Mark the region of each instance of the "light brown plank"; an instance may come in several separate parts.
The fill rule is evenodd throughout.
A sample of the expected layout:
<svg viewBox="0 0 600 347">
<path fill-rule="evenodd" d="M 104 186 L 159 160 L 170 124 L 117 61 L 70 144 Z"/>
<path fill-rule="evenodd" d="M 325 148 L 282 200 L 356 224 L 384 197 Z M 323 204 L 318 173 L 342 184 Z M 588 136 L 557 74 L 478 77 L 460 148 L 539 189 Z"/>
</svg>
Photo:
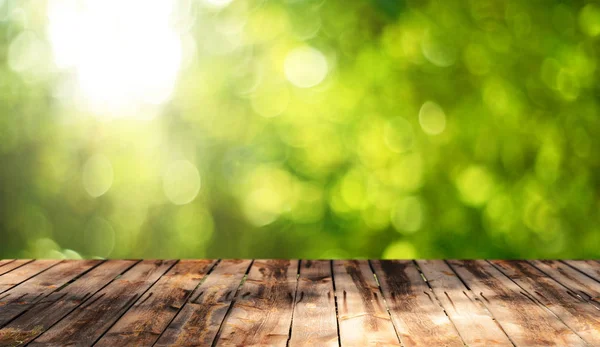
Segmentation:
<svg viewBox="0 0 600 347">
<path fill-rule="evenodd" d="M 418 265 L 426 278 L 434 293 L 463 339 L 468 346 L 512 346 L 512 344 L 506 335 L 502 330 L 494 321 L 482 304 L 476 301 L 474 296 L 464 285 L 457 276 L 447 264 L 441 260 L 417 260 Z"/>
<path fill-rule="evenodd" d="M 136 265 L 119 278 L 97 293 L 55 325 L 30 343 L 30 346 L 81 345 L 91 345 L 114 324 L 117 319 L 150 287 L 170 268 L 174 265 L 175 261 L 151 260 L 144 260 Z"/>
<path fill-rule="evenodd" d="M 389 311 L 403 346 L 465 346 L 453 325 L 437 302 L 435 297 L 428 287 L 414 263 L 407 260 L 375 260 L 371 262 L 387 303 Z"/>
<path fill-rule="evenodd" d="M 155 346 L 210 346 L 213 342 L 242 280 L 252 262 L 251 260 L 222 260 L 205 280 L 194 292 L 191 300 L 187 302 L 159 339 Z"/>
<path fill-rule="evenodd" d="M 11 262 L 16 261 L 13 259 L 3 259 L 1 260 L 0 261 L 0 267 L 1 267 Z"/>
<path fill-rule="evenodd" d="M 33 261 L 34 260 L 28 259 L 19 259 L 9 262 L 5 263 L 1 268 L 0 266 L 0 276 L 1 276 L 8 273 L 13 270 Z"/>
<path fill-rule="evenodd" d="M 597 281 L 600 281 L 600 262 L 595 260 L 566 260 L 565 263 L 591 277 Z"/>
<path fill-rule="evenodd" d="M 0 276 L 0 294 L 1 294 L 14 287 L 24 281 L 57 264 L 61 261 L 59 260 L 35 260 L 17 268 L 9 272 L 4 275 Z"/>
<path fill-rule="evenodd" d="M 587 342 L 591 345 L 596 346 L 600 346 L 600 311 L 589 303 L 577 297 L 568 294 L 566 288 L 544 274 L 527 262 L 519 261 L 492 261 L 505 275 L 509 277 L 528 293 L 550 310 Z"/>
<path fill-rule="evenodd" d="M 82 303 L 87 298 L 95 293 L 124 271 L 136 263 L 136 261 L 126 260 L 112 260 L 103 263 L 94 268 L 64 288 L 60 288 L 45 298 L 38 302 L 22 315 L 17 318 L 0 330 L 0 346 L 15 346 L 21 344 L 25 344 L 38 336 L 65 316 Z"/>
<path fill-rule="evenodd" d="M 381 293 L 369 264 L 367 260 L 337 260 L 333 262 L 334 274 L 334 280 L 337 300 L 340 337 L 342 346 L 400 346 L 393 324 L 385 306 Z"/>
<path fill-rule="evenodd" d="M 246 281 L 241 289 L 238 297 L 232 308 L 230 315 L 225 319 L 220 336 L 217 341 L 217 346 L 227 346 L 231 345 L 244 346 L 285 346 L 287 342 L 290 328 L 296 288 L 298 264 L 298 260 L 256 260 L 251 268 Z"/>
<path fill-rule="evenodd" d="M 338 338 L 335 301 L 335 296 L 334 292 L 331 268 L 331 261 L 325 260 L 302 260 L 300 267 L 300 273 L 293 316 L 293 320 L 290 343 L 289 346 L 329 346 L 333 347 L 339 345 Z"/>
<path fill-rule="evenodd" d="M 62 262 L 42 273 L 25 281 L 2 294 L 0 301 L 0 326 L 2 326 L 32 306 L 35 302 L 49 294 L 76 277 L 82 274 L 101 262 L 98 260 L 90 260 L 82 261 L 68 260 Z"/>
<path fill-rule="evenodd" d="M 453 269 L 482 301 L 508 335 L 517 345 L 530 346 L 586 346 L 585 342 L 551 313 L 524 294 L 522 289 L 490 264 L 484 261 L 458 261 L 449 261 Z"/>
<path fill-rule="evenodd" d="M 95 345 L 100 347 L 105 346 L 128 345 L 133 346 L 152 346 L 163 332 L 196 287 L 217 260 L 181 260 L 155 283 L 138 301 L 135 305 L 128 310 Z"/>
<path fill-rule="evenodd" d="M 595 302 L 600 303 L 600 283 L 596 281 L 584 274 L 559 261 L 551 260 L 535 260 L 530 263 L 546 274 L 562 284 L 566 287 L 572 290 L 575 294 L 579 295 L 583 298 L 595 301 Z"/>
</svg>

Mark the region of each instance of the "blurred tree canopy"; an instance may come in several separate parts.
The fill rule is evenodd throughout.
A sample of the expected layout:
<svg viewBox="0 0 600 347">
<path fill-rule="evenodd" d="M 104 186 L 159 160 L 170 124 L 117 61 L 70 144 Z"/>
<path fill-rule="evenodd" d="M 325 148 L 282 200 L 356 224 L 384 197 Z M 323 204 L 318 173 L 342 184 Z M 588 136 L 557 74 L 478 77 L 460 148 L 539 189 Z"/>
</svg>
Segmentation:
<svg viewBox="0 0 600 347">
<path fill-rule="evenodd" d="M 0 257 L 158 257 L 425 258 L 438 257 L 463 258 L 600 257 L 600 156 L 599 78 L 600 3 L 581 1 L 453 0 L 400 1 L 282 0 L 178 0 L 173 2 L 57 0 L 0 0 Z"/>
</svg>

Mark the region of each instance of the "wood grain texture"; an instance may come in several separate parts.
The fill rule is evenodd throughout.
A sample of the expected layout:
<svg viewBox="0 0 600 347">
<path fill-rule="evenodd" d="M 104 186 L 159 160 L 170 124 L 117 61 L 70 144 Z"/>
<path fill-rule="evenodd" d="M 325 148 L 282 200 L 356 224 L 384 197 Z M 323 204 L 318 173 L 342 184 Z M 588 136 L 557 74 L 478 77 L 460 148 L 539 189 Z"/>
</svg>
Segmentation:
<svg viewBox="0 0 600 347">
<path fill-rule="evenodd" d="M 426 284 L 417 268 L 412 261 L 404 260 L 374 260 L 372 264 L 387 303 L 389 311 L 403 346 L 465 346 L 461 338 L 437 301 L 434 294 Z"/>
<path fill-rule="evenodd" d="M 325 260 L 308 261 L 284 260 L 185 260 L 181 261 L 91 260 L 68 261 L 50 260 L 8 260 L 0 262 L 0 284 L 4 291 L 0 296 L 0 346 L 152 346 L 400 346 L 511 346 L 600 346 L 600 283 L 597 279 L 597 261 L 409 261 Z"/>
<path fill-rule="evenodd" d="M 97 260 L 92 260 L 80 261 L 68 260 L 62 262 L 42 273 L 27 280 L 5 292 L 0 299 L 0 326 L 3 326 L 11 320 L 32 306 L 37 301 L 54 291 L 74 278 L 82 274 L 101 262 Z"/>
<path fill-rule="evenodd" d="M 597 281 L 600 281 L 600 261 L 596 260 L 566 260 L 565 263 L 574 268 L 594 279 Z"/>
<path fill-rule="evenodd" d="M 0 276 L 0 294 L 1 294 L 32 277 L 49 268 L 59 263 L 61 260 L 34 260 L 36 261 L 29 262 L 8 272 L 6 276 Z"/>
<path fill-rule="evenodd" d="M 64 317 L 88 298 L 136 263 L 136 261 L 126 260 L 113 260 L 102 263 L 94 268 L 63 288 L 60 288 L 46 297 L 39 301 L 26 312 L 11 322 L 0 330 L 0 346 L 14 346 L 27 343 L 38 336 Z"/>
<path fill-rule="evenodd" d="M 33 261 L 34 260 L 28 259 L 16 259 L 18 260 L 8 261 L 2 264 L 0 268 L 0 276 L 13 270 L 24 265 Z"/>
<path fill-rule="evenodd" d="M 290 346 L 329 346 L 333 347 L 339 345 L 334 291 L 331 267 L 331 261 L 325 260 L 302 260 L 300 267 L 300 275 L 298 279 L 298 283 L 293 316 Z"/>
<path fill-rule="evenodd" d="M 495 322 L 485 307 L 474 297 L 448 265 L 443 260 L 417 260 L 416 262 L 426 278 L 434 293 L 463 339 L 468 346 L 512 346 L 512 344 L 507 336 Z"/>
<path fill-rule="evenodd" d="M 243 278 L 251 264 L 252 260 L 222 260 L 191 296 L 191 300 L 187 302 L 159 339 L 155 346 L 210 346 L 213 342 Z"/>
<path fill-rule="evenodd" d="M 136 265 L 119 278 L 97 293 L 51 328 L 30 343 L 30 346 L 79 345 L 91 345 L 105 333 L 116 320 L 149 288 L 170 268 L 174 265 L 175 261 L 151 260 L 144 260 Z"/>
<path fill-rule="evenodd" d="M 221 333 L 217 341 L 217 346 L 286 346 L 289 335 L 296 289 L 298 260 L 256 260 L 253 264 L 246 280 L 233 306 L 230 314 L 224 321 Z"/>
<path fill-rule="evenodd" d="M 367 260 L 342 260 L 334 262 L 333 268 L 338 310 L 338 315 L 340 338 L 342 346 L 400 346 L 393 324 L 385 306 L 381 293 L 369 264 Z"/>
<path fill-rule="evenodd" d="M 449 261 L 454 270 L 463 280 L 479 297 L 498 322 L 516 344 L 526 346 L 583 346 L 587 345 L 581 338 L 559 320 L 550 312 L 537 303 L 512 281 L 490 264 L 484 261 L 456 261 Z"/>
<path fill-rule="evenodd" d="M 596 303 L 600 303 L 600 283 L 586 275 L 559 261 L 551 260 L 535 260 L 530 263 L 543 272 L 568 288 L 577 295 L 581 296 L 582 298 L 595 301 Z"/>
<path fill-rule="evenodd" d="M 528 263 L 521 261 L 492 261 L 505 275 L 509 277 L 518 285 L 525 290 L 528 294 L 550 310 L 588 343 L 593 346 L 600 346 L 600 311 L 596 307 L 591 305 L 586 301 L 578 297 L 568 293 L 567 289 L 555 281 L 546 276 L 540 271 Z"/>
<path fill-rule="evenodd" d="M 215 260 L 181 260 L 155 283 L 138 301 L 135 305 L 131 307 L 94 346 L 100 346 L 132 345 L 139 346 L 152 346 L 156 341 L 199 283 L 214 264 Z"/>
</svg>

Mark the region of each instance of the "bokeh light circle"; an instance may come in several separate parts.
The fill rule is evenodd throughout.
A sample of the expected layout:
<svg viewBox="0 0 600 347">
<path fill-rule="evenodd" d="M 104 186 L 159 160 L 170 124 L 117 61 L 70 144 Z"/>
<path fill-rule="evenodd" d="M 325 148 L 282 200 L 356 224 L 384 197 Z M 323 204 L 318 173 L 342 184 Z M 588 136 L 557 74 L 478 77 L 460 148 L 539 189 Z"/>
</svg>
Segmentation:
<svg viewBox="0 0 600 347">
<path fill-rule="evenodd" d="M 113 182 L 113 168 L 110 160 L 105 156 L 101 154 L 96 154 L 87 160 L 83 167 L 82 178 L 82 182 L 85 190 L 91 197 L 96 198 L 105 194 L 110 188 Z"/>
<path fill-rule="evenodd" d="M 183 205 L 189 203 L 194 200 L 199 192 L 201 185 L 200 175 L 196 167 L 190 162 L 186 160 L 179 160 L 171 163 L 168 168 L 163 177 L 163 191 L 168 200 L 177 205 Z"/>
<path fill-rule="evenodd" d="M 317 49 L 310 47 L 298 47 L 289 52 L 284 61 L 284 70 L 286 78 L 294 85 L 301 88 L 308 88 L 316 86 L 324 80 L 328 72 L 328 65 L 325 56 Z"/>
<path fill-rule="evenodd" d="M 436 135 L 441 134 L 445 130 L 446 124 L 446 116 L 442 108 L 437 104 L 431 101 L 426 101 L 422 106 L 419 112 L 419 122 L 424 132 L 430 135 Z"/>
</svg>

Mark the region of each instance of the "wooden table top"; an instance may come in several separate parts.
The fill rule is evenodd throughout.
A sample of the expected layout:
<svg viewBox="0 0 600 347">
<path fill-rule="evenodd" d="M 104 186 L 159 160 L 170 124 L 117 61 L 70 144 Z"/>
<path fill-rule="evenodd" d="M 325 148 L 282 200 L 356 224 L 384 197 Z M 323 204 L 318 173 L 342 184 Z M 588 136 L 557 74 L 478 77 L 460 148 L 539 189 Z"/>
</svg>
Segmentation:
<svg viewBox="0 0 600 347">
<path fill-rule="evenodd" d="M 0 260 L 0 346 L 91 346 L 253 346 L 368 346 L 552 346 L 600 346 L 600 262 L 595 260 L 568 261 L 402 260 L 398 261 L 358 260 L 20 260 Z"/>
</svg>

